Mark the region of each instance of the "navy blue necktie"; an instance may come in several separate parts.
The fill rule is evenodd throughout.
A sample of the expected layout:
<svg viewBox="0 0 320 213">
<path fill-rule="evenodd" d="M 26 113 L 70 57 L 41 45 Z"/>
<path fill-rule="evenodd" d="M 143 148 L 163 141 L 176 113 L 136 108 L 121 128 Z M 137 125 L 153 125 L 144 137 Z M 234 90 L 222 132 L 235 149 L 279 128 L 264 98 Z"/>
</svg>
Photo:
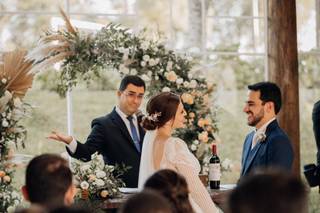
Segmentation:
<svg viewBox="0 0 320 213">
<path fill-rule="evenodd" d="M 130 123 L 130 127 L 132 138 L 134 142 L 134 144 L 136 148 L 138 151 L 139 153 L 140 151 L 140 146 L 139 139 L 136 128 L 133 122 L 133 116 L 128 116 L 127 119 L 128 119 Z"/>
</svg>

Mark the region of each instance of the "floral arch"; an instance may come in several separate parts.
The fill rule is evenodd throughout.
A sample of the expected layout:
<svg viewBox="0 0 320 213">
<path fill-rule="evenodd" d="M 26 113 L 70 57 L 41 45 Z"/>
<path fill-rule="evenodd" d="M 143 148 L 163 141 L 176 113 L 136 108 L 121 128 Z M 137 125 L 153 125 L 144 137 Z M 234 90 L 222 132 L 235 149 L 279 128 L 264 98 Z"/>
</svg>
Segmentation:
<svg viewBox="0 0 320 213">
<path fill-rule="evenodd" d="M 99 76 L 99 71 L 110 67 L 123 75 L 130 74 L 139 76 L 147 82 L 148 92 L 149 96 L 157 93 L 161 91 L 171 91 L 180 94 L 187 113 L 187 127 L 176 132 L 176 135 L 186 141 L 190 149 L 196 156 L 202 165 L 206 164 L 210 155 L 210 150 L 211 144 L 215 142 L 215 133 L 217 130 L 215 114 L 211 110 L 212 106 L 209 100 L 214 89 L 213 85 L 209 85 L 205 78 L 198 75 L 191 70 L 194 64 L 192 57 L 178 55 L 173 50 L 168 50 L 160 40 L 152 40 L 148 39 L 143 31 L 138 34 L 131 33 L 119 25 L 110 24 L 95 33 L 85 33 L 81 32 L 72 26 L 66 15 L 61 11 L 66 23 L 66 30 L 50 31 L 45 34 L 40 40 L 38 46 L 29 52 L 26 58 L 34 63 L 31 72 L 35 73 L 57 62 L 61 62 L 58 90 L 59 94 L 63 96 L 68 89 L 73 87 L 80 81 L 89 81 L 92 75 Z"/>
</svg>

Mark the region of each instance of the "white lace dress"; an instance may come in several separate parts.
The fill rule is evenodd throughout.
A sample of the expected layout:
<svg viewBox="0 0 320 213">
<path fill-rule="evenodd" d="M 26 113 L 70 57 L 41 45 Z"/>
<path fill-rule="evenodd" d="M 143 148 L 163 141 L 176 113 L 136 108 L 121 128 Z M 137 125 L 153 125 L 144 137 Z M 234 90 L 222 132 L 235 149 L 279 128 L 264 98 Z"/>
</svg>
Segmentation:
<svg viewBox="0 0 320 213">
<path fill-rule="evenodd" d="M 177 172 L 185 177 L 190 191 L 190 200 L 195 212 L 213 213 L 218 212 L 218 209 L 213 202 L 207 190 L 202 183 L 198 176 L 200 169 L 200 165 L 198 161 L 194 155 L 190 152 L 185 142 L 178 138 L 171 137 L 165 144 L 163 157 L 160 163 L 160 169 L 171 169 Z"/>
</svg>

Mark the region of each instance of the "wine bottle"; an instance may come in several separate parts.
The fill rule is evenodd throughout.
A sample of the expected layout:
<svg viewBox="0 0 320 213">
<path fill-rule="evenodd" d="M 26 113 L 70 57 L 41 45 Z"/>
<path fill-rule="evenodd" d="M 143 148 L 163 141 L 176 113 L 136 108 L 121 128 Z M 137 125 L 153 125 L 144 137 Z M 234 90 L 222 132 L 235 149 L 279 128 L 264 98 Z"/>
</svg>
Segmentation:
<svg viewBox="0 0 320 213">
<path fill-rule="evenodd" d="M 220 160 L 217 154 L 217 149 L 216 144 L 213 144 L 212 147 L 212 157 L 210 158 L 209 165 L 209 176 L 210 188 L 213 189 L 219 189 L 220 187 L 220 179 L 221 175 L 220 166 Z"/>
</svg>

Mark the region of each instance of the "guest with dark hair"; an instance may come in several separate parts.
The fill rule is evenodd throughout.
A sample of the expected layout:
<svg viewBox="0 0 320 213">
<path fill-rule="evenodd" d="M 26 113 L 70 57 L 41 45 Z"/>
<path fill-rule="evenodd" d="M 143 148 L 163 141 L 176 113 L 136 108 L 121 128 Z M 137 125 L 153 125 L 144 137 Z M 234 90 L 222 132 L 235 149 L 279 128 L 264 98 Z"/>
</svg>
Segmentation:
<svg viewBox="0 0 320 213">
<path fill-rule="evenodd" d="M 187 183 L 184 177 L 172 170 L 167 169 L 163 169 L 155 173 L 148 179 L 144 185 L 145 189 L 150 189 L 154 190 L 158 192 L 168 199 L 174 208 L 174 212 L 179 213 L 192 213 L 194 212 L 192 208 L 191 204 L 189 200 L 189 192 Z"/>
<path fill-rule="evenodd" d="M 62 206 L 67 205 L 71 205 L 76 191 L 74 185 L 72 181 L 73 176 L 71 171 L 66 160 L 59 156 L 54 154 L 43 154 L 32 159 L 28 165 L 26 171 L 25 185 L 21 188 L 25 199 L 29 201 L 33 204 L 36 204 L 44 207 L 50 210 Z"/>
<path fill-rule="evenodd" d="M 243 145 L 242 162 L 242 167 L 241 176 L 246 175 L 258 168 L 269 167 L 282 169 L 290 172 L 293 161 L 293 149 L 289 138 L 285 132 L 280 127 L 276 119 L 276 116 L 281 108 L 281 93 L 280 89 L 276 84 L 269 82 L 261 82 L 248 86 L 248 96 L 243 110 L 247 115 L 247 124 L 255 128 L 252 132 L 248 134 Z"/>
<path fill-rule="evenodd" d="M 118 100 L 118 104 L 111 113 L 93 120 L 91 126 L 92 130 L 85 143 L 83 144 L 77 141 L 71 136 L 67 136 L 57 132 L 53 132 L 47 137 L 49 138 L 67 144 L 67 152 L 73 157 L 85 161 L 91 160 L 91 155 L 96 152 L 98 152 L 102 154 L 106 163 L 112 165 L 124 163 L 127 166 L 131 167 L 124 176 L 121 177 L 125 183 L 127 187 L 137 187 L 138 183 L 138 179 L 140 159 L 140 155 L 143 139 L 145 134 L 144 130 L 140 125 L 141 118 L 138 114 L 145 92 L 145 84 L 141 77 L 129 75 L 123 78 L 117 92 Z"/>
<path fill-rule="evenodd" d="M 167 199 L 166 199 L 158 193 L 155 192 L 150 190 L 146 190 L 134 195 L 127 200 L 123 205 L 118 212 L 119 213 L 174 213 L 170 204 Z"/>
<path fill-rule="evenodd" d="M 147 105 L 147 111 L 148 115 L 144 118 L 142 125 L 147 130 L 145 135 L 143 148 L 141 158 L 139 177 L 139 187 L 142 188 L 146 180 L 154 173 L 161 169 L 170 169 L 175 171 L 185 177 L 189 187 L 190 193 L 190 200 L 194 211 L 198 212 L 199 211 L 211 213 L 218 212 L 217 208 L 213 202 L 208 192 L 202 183 L 198 175 L 200 171 L 200 166 L 199 162 L 193 154 L 189 150 L 185 142 L 182 139 L 171 136 L 175 129 L 184 127 L 186 113 L 179 96 L 173 93 L 167 92 L 163 92 L 150 99 Z"/>
<path fill-rule="evenodd" d="M 239 184 L 237 186 L 231 193 L 228 201 L 229 213 L 303 213 L 307 213 L 307 206 L 308 194 L 307 189 L 301 179 L 288 173 L 272 171 L 264 172 L 247 176 L 240 180 Z"/>
</svg>

